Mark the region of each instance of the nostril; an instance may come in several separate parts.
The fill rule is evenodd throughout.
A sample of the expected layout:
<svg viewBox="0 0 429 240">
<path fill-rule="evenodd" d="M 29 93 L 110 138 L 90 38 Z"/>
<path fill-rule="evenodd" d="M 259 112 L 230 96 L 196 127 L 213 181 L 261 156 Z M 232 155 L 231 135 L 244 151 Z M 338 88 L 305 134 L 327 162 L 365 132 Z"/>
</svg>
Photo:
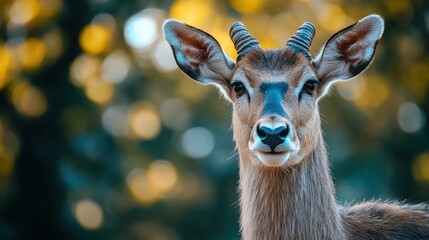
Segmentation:
<svg viewBox="0 0 429 240">
<path fill-rule="evenodd" d="M 279 136 L 282 140 L 286 139 L 287 136 L 289 132 L 289 128 L 286 127 L 280 131 Z"/>
<path fill-rule="evenodd" d="M 267 134 L 265 131 L 258 126 L 257 129 L 257 135 L 262 139 L 266 138 Z"/>
<path fill-rule="evenodd" d="M 279 145 L 284 143 L 286 138 L 287 137 L 289 133 L 289 129 L 287 126 L 283 125 L 278 127 L 274 129 L 270 128 L 271 127 L 260 126 L 256 129 L 256 133 L 260 139 L 261 142 L 265 144 L 270 148 L 271 152 L 274 152 L 276 147 Z"/>
</svg>

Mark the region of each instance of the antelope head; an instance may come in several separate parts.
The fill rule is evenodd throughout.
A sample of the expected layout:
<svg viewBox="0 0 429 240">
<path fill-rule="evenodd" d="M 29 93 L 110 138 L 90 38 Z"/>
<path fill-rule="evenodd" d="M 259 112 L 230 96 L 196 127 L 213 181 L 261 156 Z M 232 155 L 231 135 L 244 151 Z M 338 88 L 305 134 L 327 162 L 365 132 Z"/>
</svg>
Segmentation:
<svg viewBox="0 0 429 240">
<path fill-rule="evenodd" d="M 321 134 L 318 101 L 324 96 L 335 81 L 350 79 L 365 70 L 373 59 L 377 42 L 383 33 L 384 25 L 383 20 L 377 15 L 370 15 L 333 35 L 325 44 L 318 55 L 313 60 L 309 48 L 316 31 L 311 23 L 304 23 L 282 49 L 268 50 L 262 49 L 258 41 L 250 34 L 242 23 L 236 22 L 231 26 L 230 35 L 238 54 L 237 61 L 232 61 L 222 50 L 218 42 L 207 33 L 176 20 L 167 20 L 163 27 L 165 36 L 172 48 L 176 62 L 182 71 L 191 78 L 201 83 L 216 85 L 233 106 L 233 126 L 234 136 L 241 159 L 257 166 L 269 166 L 274 167 L 298 165 L 313 152 Z"/>
</svg>

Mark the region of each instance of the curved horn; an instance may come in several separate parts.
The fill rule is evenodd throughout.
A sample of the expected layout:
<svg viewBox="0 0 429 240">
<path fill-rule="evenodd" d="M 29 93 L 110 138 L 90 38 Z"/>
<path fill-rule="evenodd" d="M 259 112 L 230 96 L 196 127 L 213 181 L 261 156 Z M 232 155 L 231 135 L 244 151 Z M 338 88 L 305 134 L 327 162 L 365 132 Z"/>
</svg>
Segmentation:
<svg viewBox="0 0 429 240">
<path fill-rule="evenodd" d="M 298 29 L 296 34 L 290 38 L 286 44 L 286 46 L 292 47 L 292 48 L 296 50 L 304 53 L 307 57 L 311 59 L 311 55 L 309 50 L 309 46 L 310 46 L 315 34 L 315 29 L 312 23 L 308 22 L 304 22 Z"/>
<path fill-rule="evenodd" d="M 235 49 L 236 49 L 238 54 L 237 61 L 247 53 L 253 49 L 255 48 L 259 48 L 260 46 L 258 40 L 252 36 L 241 22 L 235 22 L 231 27 L 229 34 L 234 44 Z"/>
</svg>

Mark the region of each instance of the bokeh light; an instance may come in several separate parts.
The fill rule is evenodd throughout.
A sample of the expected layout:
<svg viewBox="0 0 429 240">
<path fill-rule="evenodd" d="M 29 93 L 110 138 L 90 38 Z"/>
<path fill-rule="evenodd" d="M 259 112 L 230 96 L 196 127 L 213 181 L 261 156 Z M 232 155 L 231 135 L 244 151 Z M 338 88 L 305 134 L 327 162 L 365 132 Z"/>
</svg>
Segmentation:
<svg viewBox="0 0 429 240">
<path fill-rule="evenodd" d="M 166 192 L 171 190 L 175 185 L 177 181 L 178 177 L 177 171 L 173 164 L 167 161 L 163 160 L 159 160 L 152 162 L 148 169 L 148 180 L 162 192 Z"/>
<path fill-rule="evenodd" d="M 388 99 L 389 93 L 389 89 L 387 84 L 384 79 L 377 76 L 367 76 L 363 83 L 357 83 L 358 89 L 356 89 L 352 95 L 353 102 L 355 103 L 358 108 L 365 112 L 376 109 L 384 103 Z"/>
<path fill-rule="evenodd" d="M 417 105 L 411 102 L 405 102 L 401 104 L 399 108 L 397 117 L 398 123 L 401 129 L 405 132 L 409 133 L 413 133 L 418 131 L 424 126 L 425 122 L 425 116 Z"/>
<path fill-rule="evenodd" d="M 5 45 L 4 45 L 0 43 L 0 66 L 2 66 L 0 69 L 0 89 L 1 89 L 8 83 L 10 76 L 11 71 L 15 68 L 11 49 Z"/>
<path fill-rule="evenodd" d="M 361 77 L 357 77 L 350 81 L 341 81 L 335 84 L 335 86 L 340 96 L 347 100 L 352 101 L 358 101 L 358 100 L 362 95 L 366 89 L 366 85 L 364 79 Z"/>
<path fill-rule="evenodd" d="M 245 14 L 253 13 L 261 11 L 264 6 L 265 1 L 263 0 L 245 1 L 247 0 L 230 0 L 230 3 L 233 8 L 238 11 Z"/>
<path fill-rule="evenodd" d="M 197 127 L 187 130 L 182 136 L 181 141 L 181 145 L 185 154 L 189 157 L 194 158 L 202 158 L 206 157 L 213 151 L 215 143 L 213 135 L 208 129 L 201 127 Z"/>
<path fill-rule="evenodd" d="M 105 130 L 114 136 L 119 137 L 125 136 L 128 132 L 127 110 L 125 106 L 119 106 L 114 105 L 107 107 L 104 111 L 102 117 L 102 123 Z"/>
<path fill-rule="evenodd" d="M 152 106 L 144 103 L 138 103 L 131 107 L 129 114 L 129 120 L 130 128 L 132 132 L 133 136 L 143 139 L 148 140 L 155 138 L 160 132 L 161 128 L 161 124 L 159 116 Z"/>
<path fill-rule="evenodd" d="M 173 56 L 172 50 L 170 46 L 166 40 L 162 40 L 164 41 L 160 41 L 158 45 L 157 45 L 152 53 L 152 58 L 155 65 L 158 71 L 163 72 L 170 72 L 177 69 L 177 65 Z"/>
<path fill-rule="evenodd" d="M 341 6 L 331 3 L 326 3 L 328 4 L 323 4 L 320 9 L 317 10 L 317 17 L 322 27 L 331 32 L 335 32 L 342 28 L 345 26 L 352 24 L 354 22 L 351 18 L 347 16 Z"/>
<path fill-rule="evenodd" d="M 101 77 L 112 84 L 116 84 L 120 83 L 126 79 L 130 71 L 131 66 L 131 62 L 126 52 L 122 50 L 116 50 L 107 56 L 104 60 L 101 66 Z"/>
<path fill-rule="evenodd" d="M 92 200 L 88 199 L 83 199 L 77 203 L 74 210 L 74 214 L 78 222 L 83 228 L 91 230 L 99 229 L 102 225 L 104 220 L 104 214 L 99 204 Z"/>
<path fill-rule="evenodd" d="M 8 11 L 9 23 L 13 26 L 22 26 L 27 24 L 34 20 L 39 13 L 41 7 L 40 5 L 40 1 L 36 0 L 14 0 Z"/>
<path fill-rule="evenodd" d="M 129 18 L 125 24 L 124 33 L 125 39 L 129 46 L 137 50 L 142 50 L 153 44 L 158 37 L 159 33 L 157 21 L 150 12 L 146 10 L 139 13 Z"/>
<path fill-rule="evenodd" d="M 127 183 L 129 188 L 135 199 L 144 204 L 150 204 L 156 201 L 160 198 L 161 194 L 158 188 L 151 183 L 148 179 L 146 174 L 144 170 L 139 168 L 136 168 L 129 172 L 127 179 Z"/>
<path fill-rule="evenodd" d="M 191 115 L 190 111 L 186 105 L 182 100 L 178 99 L 166 99 L 162 104 L 160 108 L 160 116 L 163 123 L 164 124 L 168 127 L 175 130 L 180 130 L 187 126 L 189 122 Z"/>
<path fill-rule="evenodd" d="M 56 15 L 62 10 L 63 4 L 63 0 L 39 0 L 40 4 L 40 14 L 39 12 L 40 17 L 44 18 L 48 18 L 52 17 Z"/>
<path fill-rule="evenodd" d="M 188 0 L 176 0 L 172 5 L 170 9 L 170 17 L 177 19 L 186 23 L 193 26 L 197 26 L 197 27 L 201 25 L 213 16 L 213 12 L 216 8 L 215 4 L 210 0 L 206 1 Z"/>
<path fill-rule="evenodd" d="M 115 90 L 111 83 L 108 82 L 100 78 L 96 77 L 91 77 L 93 78 L 90 78 L 85 86 L 85 93 L 88 98 L 92 101 L 98 104 L 105 104 L 109 102 L 112 98 L 114 94 L 114 90 Z"/>
<path fill-rule="evenodd" d="M 96 24 L 89 24 L 83 29 L 80 35 L 79 39 L 80 45 L 84 51 L 90 54 L 99 54 L 105 51 L 110 47 L 111 39 L 111 33 L 108 28 L 102 25 Z"/>
<path fill-rule="evenodd" d="M 40 67 L 41 63 L 42 64 L 46 54 L 46 47 L 42 41 L 38 39 L 34 38 L 29 38 L 18 45 L 17 52 L 18 59 L 21 65 L 24 69 L 32 70 Z"/>
<path fill-rule="evenodd" d="M 70 70 L 71 79 L 74 84 L 79 87 L 84 87 L 82 86 L 86 85 L 89 80 L 90 79 L 97 76 L 100 70 L 101 62 L 97 57 L 86 54 L 81 54 L 75 59 L 71 65 Z"/>
<path fill-rule="evenodd" d="M 47 101 L 43 93 L 36 87 L 31 85 L 25 81 L 20 81 L 12 86 L 11 95 L 12 101 L 16 108 L 22 113 L 30 117 L 36 117 L 42 115 L 46 111 L 47 107 Z"/>
</svg>

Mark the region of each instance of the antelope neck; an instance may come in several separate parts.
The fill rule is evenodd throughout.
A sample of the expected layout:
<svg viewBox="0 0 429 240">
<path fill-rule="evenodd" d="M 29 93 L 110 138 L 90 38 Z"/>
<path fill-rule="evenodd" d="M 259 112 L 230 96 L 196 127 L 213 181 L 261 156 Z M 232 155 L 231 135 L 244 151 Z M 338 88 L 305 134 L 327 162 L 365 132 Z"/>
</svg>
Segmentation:
<svg viewBox="0 0 429 240">
<path fill-rule="evenodd" d="M 247 159 L 243 159 L 240 154 L 241 226 L 243 239 L 247 240 L 256 239 L 260 240 L 269 239 L 304 239 L 308 240 L 315 239 L 344 239 L 343 228 L 339 212 L 335 200 L 333 183 L 330 176 L 325 146 L 321 134 L 317 146 L 313 152 L 297 168 L 284 168 L 256 167 Z"/>
</svg>

